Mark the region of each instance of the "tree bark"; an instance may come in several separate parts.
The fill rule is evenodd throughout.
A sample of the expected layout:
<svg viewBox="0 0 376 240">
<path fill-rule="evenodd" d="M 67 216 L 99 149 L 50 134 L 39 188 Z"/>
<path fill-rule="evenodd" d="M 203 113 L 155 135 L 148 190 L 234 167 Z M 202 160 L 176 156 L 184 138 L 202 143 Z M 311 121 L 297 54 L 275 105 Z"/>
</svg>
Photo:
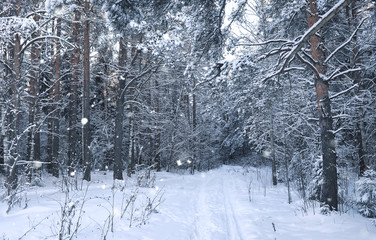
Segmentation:
<svg viewBox="0 0 376 240">
<path fill-rule="evenodd" d="M 154 153 L 154 138 L 152 126 L 153 123 L 151 122 L 149 122 L 148 132 L 149 138 L 149 147 L 148 166 L 152 166 L 154 163 L 152 162 Z M 153 87 L 152 86 L 152 81 L 150 81 L 149 84 L 148 96 L 147 101 L 148 106 L 152 109 L 152 98 L 153 100 L 152 91 Z"/>
<path fill-rule="evenodd" d="M 134 117 L 133 106 L 132 101 L 134 100 L 135 88 L 135 82 L 131 82 L 129 86 L 129 101 L 132 102 L 128 105 L 130 105 L 129 110 L 129 142 L 128 157 L 127 172 L 127 176 L 131 178 L 132 171 L 134 168 L 135 163 L 134 154 L 135 135 L 134 132 Z"/>
<path fill-rule="evenodd" d="M 33 43 L 31 47 L 31 59 L 32 69 L 30 73 L 30 89 L 29 93 L 30 97 L 29 112 L 29 123 L 30 129 L 28 133 L 27 150 L 27 159 L 30 161 L 40 161 L 40 136 L 38 128 L 39 116 L 39 108 L 38 104 L 39 92 L 39 83 L 38 79 L 39 61 L 40 56 L 38 46 L 36 43 Z M 28 175 L 28 179 L 31 183 L 34 174 L 37 170 L 35 167 L 39 168 L 42 167 L 34 162 L 29 164 Z M 39 21 L 39 16 L 36 14 L 34 17 L 34 20 L 38 25 Z M 38 37 L 38 32 L 33 33 L 33 38 Z"/>
<path fill-rule="evenodd" d="M 78 137 L 77 126 L 78 123 L 77 118 L 77 113 L 78 103 L 77 99 L 78 95 L 78 88 L 79 68 L 80 56 L 79 39 L 78 39 L 80 28 L 79 19 L 80 21 L 80 14 L 77 9 L 74 12 L 74 20 L 72 34 L 72 39 L 75 46 L 73 50 L 73 56 L 72 79 L 70 88 L 71 92 L 69 96 L 69 118 L 68 141 L 68 169 L 69 175 L 73 177 L 75 169 L 78 163 L 77 148 L 76 142 Z"/>
<path fill-rule="evenodd" d="M 3 149 L 6 151 L 5 156 L 5 163 L 7 166 L 7 178 L 6 183 L 9 196 L 12 190 L 16 189 L 18 185 L 18 178 L 17 174 L 19 153 L 18 149 L 19 121 L 19 106 L 20 104 L 18 84 L 19 84 L 21 75 L 21 58 L 20 54 L 21 46 L 21 38 L 17 32 L 14 37 L 14 46 L 10 48 L 13 55 L 13 70 L 14 74 L 12 79 L 11 90 L 12 102 L 11 111 L 9 116 L 10 128 L 8 133 L 9 135 L 9 140 L 10 144 L 7 144 L 7 149 Z M 21 0 L 16 0 L 16 11 L 15 15 L 20 17 L 21 11 Z"/>
<path fill-rule="evenodd" d="M 156 136 L 155 143 L 155 148 L 156 152 L 155 155 L 155 159 L 156 171 L 159 172 L 161 171 L 161 131 L 160 133 L 158 118 L 157 121 L 155 123 Z M 157 116 L 159 115 L 160 111 L 160 103 L 159 94 L 158 94 L 155 99 L 155 109 Z M 159 87 L 159 83 L 156 79 L 155 82 L 155 87 L 156 91 L 160 91 Z"/>
<path fill-rule="evenodd" d="M 354 142 L 356 148 L 357 148 L 358 160 L 357 164 L 359 169 L 358 173 L 359 177 L 363 176 L 365 171 L 368 169 L 366 165 L 367 159 L 366 160 L 367 155 L 365 146 L 366 142 L 365 137 L 365 125 L 363 117 L 364 115 L 363 103 L 361 99 L 355 103 L 356 104 L 355 108 L 356 120 Z M 358 25 L 357 13 L 356 6 L 359 0 L 354 0 L 348 5 L 346 10 L 350 32 L 354 31 L 356 26 Z M 352 50 L 353 54 L 352 58 L 350 62 L 351 63 L 351 67 L 355 67 L 359 62 L 358 56 L 359 50 L 359 46 L 357 40 L 357 35 L 355 34 L 352 40 L 356 43 Z M 360 90 L 362 90 L 362 82 L 361 73 L 359 71 L 352 73 L 352 77 L 354 80 L 354 84 L 358 84 L 358 87 L 355 94 L 360 95 Z"/>
<path fill-rule="evenodd" d="M 192 146 L 193 154 L 193 158 L 191 161 L 191 174 L 193 174 L 197 164 L 197 140 L 196 136 L 197 120 L 197 108 L 196 95 L 195 90 L 193 90 L 192 95 L 192 125 L 193 139 Z M 193 78 L 193 89 L 196 89 L 196 80 L 197 79 Z"/>
<path fill-rule="evenodd" d="M 271 110 L 271 127 L 270 131 L 271 149 L 272 169 L 272 182 L 275 187 L 277 184 L 277 167 L 275 149 L 275 144 L 274 127 L 274 120 L 273 107 Z"/>
<path fill-rule="evenodd" d="M 331 112 L 331 104 L 329 96 L 329 83 L 323 80 L 321 76 L 326 74 L 326 69 L 324 65 L 325 57 L 321 46 L 322 42 L 321 38 L 316 34 L 310 36 L 312 58 L 316 61 L 315 66 L 316 69 L 319 74 L 315 73 L 314 78 L 320 128 L 321 132 L 321 141 L 323 164 L 323 171 L 322 175 L 323 181 L 321 191 L 320 201 L 329 206 L 330 210 L 338 210 L 338 194 L 336 158 L 337 159 L 335 148 L 335 137 L 333 131 L 333 122 Z M 309 11 L 307 11 L 308 26 L 312 27 L 315 23 L 319 21 L 319 17 L 316 0 L 309 0 Z"/>
<path fill-rule="evenodd" d="M 0 107 L 0 114 L 2 121 L 1 120 L 0 131 L 0 174 L 4 174 L 4 176 L 6 172 L 4 166 L 4 145 L 5 135 L 6 115 L 6 108 L 3 103 Z M 2 79 L 6 79 L 8 77 L 9 71 L 5 65 L 6 64 L 1 64 L 0 66 L 3 71 L 1 71 L 0 76 Z M 7 62 L 7 56 L 6 45 L 4 45 L 0 47 L 1 51 L 3 52 L 2 59 L 4 59 L 4 62 Z M 1 98 L 2 101 L 5 101 L 5 98 Z"/>
<path fill-rule="evenodd" d="M 53 129 L 52 152 L 52 173 L 54 177 L 59 177 L 59 165 L 60 167 L 59 158 L 59 139 L 60 117 L 60 84 L 61 62 L 61 45 L 59 41 L 57 41 L 56 46 L 55 70 L 54 75 L 55 84 L 54 87 L 54 104 L 55 108 L 54 110 Z M 61 37 L 61 18 L 57 18 L 56 33 L 57 37 Z"/>
<path fill-rule="evenodd" d="M 84 69 L 83 80 L 83 86 L 82 119 L 81 124 L 82 122 L 82 157 L 84 168 L 84 174 L 83 179 L 87 181 L 91 181 L 91 163 L 92 165 L 90 150 L 90 115 L 90 24 L 88 19 L 90 15 L 89 13 L 90 9 L 90 5 L 89 0 L 84 0 L 84 8 L 86 15 L 86 19 L 84 22 L 84 58 L 83 65 Z"/>
<path fill-rule="evenodd" d="M 125 68 L 126 56 L 126 47 L 124 43 L 124 40 L 121 36 L 119 43 L 119 58 L 118 62 L 119 66 L 119 75 L 118 81 L 119 81 L 118 85 L 116 107 L 115 125 L 114 144 L 114 179 L 123 180 L 123 161 L 122 157 L 123 143 L 123 131 L 124 109 L 124 97 L 125 93 L 124 89 L 126 85 L 126 76 L 124 66 Z"/>
<path fill-rule="evenodd" d="M 53 146 L 53 127 L 54 119 L 53 121 L 54 115 L 53 116 L 54 108 L 54 87 L 53 89 L 54 83 L 54 71 L 53 73 L 54 65 L 54 61 L 51 61 L 51 70 L 49 78 L 50 79 L 49 84 L 50 82 L 49 88 L 48 109 L 47 126 L 48 130 L 47 147 L 47 155 L 48 162 L 47 169 L 49 173 L 53 174 L 53 167 L 54 169 L 53 162 L 53 158 L 52 154 Z M 54 49 L 56 44 L 52 42 L 51 45 L 49 52 L 51 59 L 55 56 L 55 49 Z M 51 29 L 54 34 L 56 29 L 55 26 L 55 21 L 52 21 L 52 25 Z M 46 28 L 48 27 L 47 25 Z"/>
</svg>

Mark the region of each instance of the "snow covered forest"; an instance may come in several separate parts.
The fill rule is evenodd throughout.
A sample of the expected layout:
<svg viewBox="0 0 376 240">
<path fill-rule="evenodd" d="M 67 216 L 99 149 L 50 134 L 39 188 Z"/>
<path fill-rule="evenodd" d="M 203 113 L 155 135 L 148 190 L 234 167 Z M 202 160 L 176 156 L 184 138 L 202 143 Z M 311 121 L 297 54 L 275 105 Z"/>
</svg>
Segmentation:
<svg viewBox="0 0 376 240">
<path fill-rule="evenodd" d="M 376 239 L 376 0 L 0 0 L 0 239 L 102 239 L 287 239 Z"/>
</svg>

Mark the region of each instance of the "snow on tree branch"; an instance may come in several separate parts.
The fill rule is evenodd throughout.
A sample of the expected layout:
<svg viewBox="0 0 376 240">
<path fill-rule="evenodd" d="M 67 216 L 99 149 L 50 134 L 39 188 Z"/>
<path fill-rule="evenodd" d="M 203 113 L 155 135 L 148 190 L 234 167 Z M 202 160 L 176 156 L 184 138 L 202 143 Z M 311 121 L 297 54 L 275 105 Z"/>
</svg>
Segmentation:
<svg viewBox="0 0 376 240">
<path fill-rule="evenodd" d="M 348 44 L 350 43 L 357 33 L 358 31 L 365 21 L 366 20 L 369 18 L 367 17 L 368 18 L 363 18 L 355 30 L 349 38 L 329 55 L 325 60 L 324 63 L 326 63 L 340 50 Z"/>
<path fill-rule="evenodd" d="M 29 46 L 34 42 L 41 40 L 48 39 L 53 39 L 61 41 L 67 44 L 73 48 L 76 47 L 68 41 L 60 37 L 54 36 L 40 36 L 42 37 L 37 37 L 33 39 L 23 46 L 23 47 L 20 51 L 21 54 L 26 50 L 28 46 Z"/>
<path fill-rule="evenodd" d="M 350 0 L 341 0 L 328 11 L 328 12 L 321 16 L 321 19 L 320 19 L 306 31 L 298 41 L 294 43 L 294 45 L 288 54 L 284 55 L 285 56 L 281 59 L 283 63 L 279 70 L 274 72 L 266 77 L 264 81 L 269 79 L 283 72 L 290 62 L 294 59 L 296 55 L 302 48 L 309 38 L 317 32 L 329 21 L 346 6 L 352 1 Z M 277 68 L 280 63 L 278 63 L 275 67 Z"/>
<path fill-rule="evenodd" d="M 339 71 L 337 70 L 329 77 L 328 78 L 323 76 L 323 80 L 325 81 L 329 81 L 343 75 L 353 72 L 361 71 L 363 69 L 359 68 L 353 68 L 355 69 L 350 69 L 337 73 Z"/>
<path fill-rule="evenodd" d="M 342 91 L 330 97 L 330 101 L 331 100 L 344 94 L 345 94 L 355 88 L 359 86 L 359 84 L 357 83 L 355 84 L 349 88 Z"/>
</svg>

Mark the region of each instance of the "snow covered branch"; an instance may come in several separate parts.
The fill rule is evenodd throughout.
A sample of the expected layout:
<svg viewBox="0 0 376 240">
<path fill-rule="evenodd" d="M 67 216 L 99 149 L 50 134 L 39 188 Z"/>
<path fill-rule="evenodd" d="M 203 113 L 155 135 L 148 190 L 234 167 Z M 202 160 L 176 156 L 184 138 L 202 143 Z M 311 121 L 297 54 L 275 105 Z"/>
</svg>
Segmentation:
<svg viewBox="0 0 376 240">
<path fill-rule="evenodd" d="M 307 65 L 310 69 L 314 71 L 316 75 L 319 75 L 319 73 L 313 64 L 309 61 L 303 58 L 303 56 L 301 56 L 298 54 L 296 55 L 299 60 L 303 63 Z"/>
<path fill-rule="evenodd" d="M 9 7 L 5 9 L 1 12 L 0 13 L 0 17 L 2 15 L 10 9 L 12 7 Z"/>
<path fill-rule="evenodd" d="M 45 36 L 37 37 L 28 42 L 24 45 L 20 51 L 20 55 L 21 54 L 33 43 L 40 40 L 49 39 L 54 39 L 60 41 L 61 41 L 67 44 L 73 48 L 75 48 L 75 46 L 73 44 L 66 40 L 60 37 L 49 35 L 50 36 Z"/>
<path fill-rule="evenodd" d="M 343 75 L 353 72 L 361 71 L 363 69 L 359 68 L 354 68 L 356 69 L 350 69 L 337 73 L 338 71 L 337 69 L 334 73 L 333 72 L 331 76 L 327 78 L 323 77 L 324 82 L 325 81 L 329 81 Z"/>
<path fill-rule="evenodd" d="M 325 59 L 324 63 L 326 63 L 340 50 L 344 47 L 351 42 L 352 38 L 353 39 L 360 28 L 361 26 L 368 18 L 363 18 L 362 20 L 357 27 L 350 37 L 342 44 L 336 49 Z"/>
<path fill-rule="evenodd" d="M 132 78 L 131 79 L 123 89 L 121 93 L 121 95 L 124 95 L 126 90 L 137 80 L 141 78 L 147 74 L 153 71 L 153 70 L 155 71 L 159 66 L 161 62 L 160 60 L 155 66 L 151 66 L 151 67 L 147 69 L 143 72 L 136 76 Z"/>
<path fill-rule="evenodd" d="M 268 45 L 274 43 L 289 43 L 293 44 L 294 43 L 286 39 L 272 39 L 264 42 L 260 42 L 252 43 L 254 42 L 248 43 L 241 43 L 237 45 L 244 46 L 261 46 Z"/>
<path fill-rule="evenodd" d="M 347 93 L 348 92 L 355 88 L 359 86 L 358 82 L 357 84 L 355 84 L 349 88 L 338 93 L 330 97 L 330 101 L 331 100 L 340 96 Z"/>
<path fill-rule="evenodd" d="M 294 43 L 294 45 L 287 55 L 285 55 L 282 60 L 283 63 L 281 67 L 275 72 L 267 76 L 264 80 L 266 80 L 279 74 L 285 71 L 286 68 L 295 57 L 312 35 L 316 34 L 320 29 L 338 13 L 342 10 L 342 8 L 348 5 L 351 1 L 352 0 L 341 0 L 328 11 L 328 12 L 321 16 L 321 18 L 305 32 L 299 40 Z M 275 66 L 278 67 L 279 63 Z"/>
</svg>

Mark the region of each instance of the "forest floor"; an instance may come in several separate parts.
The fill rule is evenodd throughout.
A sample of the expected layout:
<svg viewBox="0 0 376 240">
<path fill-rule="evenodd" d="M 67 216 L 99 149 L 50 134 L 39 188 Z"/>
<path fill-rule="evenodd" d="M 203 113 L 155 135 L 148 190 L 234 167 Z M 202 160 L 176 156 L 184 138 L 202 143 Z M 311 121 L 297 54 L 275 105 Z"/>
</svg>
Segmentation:
<svg viewBox="0 0 376 240">
<path fill-rule="evenodd" d="M 153 187 L 147 188 L 136 187 L 137 177 L 116 183 L 113 189 L 112 174 L 94 173 L 92 182 L 87 186 L 83 183 L 82 189 L 63 193 L 59 186 L 63 183 L 45 178 L 45 186 L 28 188 L 21 193 L 20 203 L 6 213 L 8 207 L 5 201 L 0 202 L 0 239 L 56 239 L 60 232 L 61 239 L 108 239 L 172 240 L 225 240 L 245 240 L 249 239 L 264 240 L 337 240 L 376 240 L 376 228 L 369 219 L 361 217 L 355 210 L 349 209 L 344 213 L 332 213 L 328 215 L 320 215 L 318 204 L 302 202 L 296 192 L 292 193 L 292 204 L 287 204 L 287 189 L 284 185 L 272 186 L 270 182 L 271 174 L 269 169 L 244 168 L 235 166 L 224 166 L 218 169 L 192 175 L 161 172 L 157 173 Z M 77 233 L 73 232 L 77 226 Z"/>
</svg>

